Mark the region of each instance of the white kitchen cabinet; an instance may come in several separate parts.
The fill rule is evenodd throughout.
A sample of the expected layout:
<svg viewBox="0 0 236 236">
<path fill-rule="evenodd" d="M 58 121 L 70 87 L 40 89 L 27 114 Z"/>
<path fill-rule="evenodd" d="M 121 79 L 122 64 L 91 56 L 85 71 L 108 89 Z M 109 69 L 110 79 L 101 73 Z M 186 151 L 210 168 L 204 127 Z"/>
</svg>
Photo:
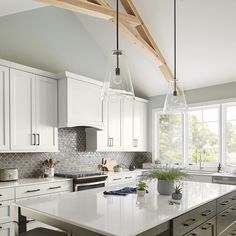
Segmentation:
<svg viewBox="0 0 236 236">
<path fill-rule="evenodd" d="M 57 141 L 57 82 L 58 81 L 19 70 L 10 69 L 10 112 L 11 116 L 10 121 L 11 133 L 10 137 L 11 151 L 21 152 L 20 151 L 40 152 L 45 151 L 43 152 L 57 151 L 58 148 Z"/>
<path fill-rule="evenodd" d="M 0 136 L 0 151 L 3 150 L 8 150 L 9 148 L 9 69 L 8 67 L 0 66 L 0 131 L 1 129 Z"/>
<path fill-rule="evenodd" d="M 194 174 L 188 174 L 188 175 L 185 179 L 186 181 L 201 182 L 212 183 L 212 176 L 208 175 L 204 175 L 198 174 L 200 175 Z"/>
<path fill-rule="evenodd" d="M 98 81 L 82 76 L 67 72 L 66 71 L 63 75 L 59 75 L 58 90 L 59 112 L 59 128 L 66 127 L 83 126 L 94 127 L 102 130 L 104 125 L 103 120 L 103 104 L 101 100 L 101 93 L 102 83 Z"/>
<path fill-rule="evenodd" d="M 90 128 L 86 129 L 86 150 L 89 151 L 147 151 L 147 126 L 148 106 L 148 101 L 137 97 L 135 101 L 125 101 L 121 100 L 117 101 L 110 101 L 104 105 L 104 121 L 105 125 L 103 131 L 98 131 Z"/>
<path fill-rule="evenodd" d="M 120 99 L 114 101 L 104 102 L 103 106 L 104 110 L 103 112 L 105 127 L 104 125 L 104 130 L 100 131 L 98 131 L 92 128 L 87 128 L 86 131 L 86 150 L 89 151 L 120 151 L 122 147 L 121 144 L 121 108 L 122 104 Z"/>
<path fill-rule="evenodd" d="M 148 109 L 148 105 L 147 101 L 139 99 L 136 99 L 134 102 L 126 101 L 123 104 L 123 145 L 125 150 L 130 151 L 147 151 L 147 129 L 148 129 L 147 125 Z"/>
<path fill-rule="evenodd" d="M 14 223 L 12 222 L 8 223 L 2 224 L 0 226 L 0 235 L 3 236 L 14 236 L 15 234 L 14 227 Z"/>
<path fill-rule="evenodd" d="M 19 70 L 11 69 L 10 72 L 10 112 L 11 116 L 10 120 L 11 130 L 11 151 L 32 151 L 36 150 L 35 135 L 35 127 L 36 129 L 35 122 L 35 75 L 30 73 L 24 72 Z"/>
<path fill-rule="evenodd" d="M 38 145 L 37 148 L 41 151 L 58 150 L 57 115 L 57 81 L 55 80 L 40 76 L 36 76 L 36 116 L 35 114 L 36 120 L 36 136 L 37 134 L 36 140 Z"/>
</svg>

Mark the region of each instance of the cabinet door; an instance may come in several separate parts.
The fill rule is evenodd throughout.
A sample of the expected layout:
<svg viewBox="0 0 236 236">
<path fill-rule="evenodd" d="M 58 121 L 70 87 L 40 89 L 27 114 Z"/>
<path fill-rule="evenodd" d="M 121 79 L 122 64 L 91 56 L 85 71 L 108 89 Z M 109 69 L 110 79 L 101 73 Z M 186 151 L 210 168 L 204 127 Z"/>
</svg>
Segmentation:
<svg viewBox="0 0 236 236">
<path fill-rule="evenodd" d="M 57 81 L 52 79 L 47 78 L 40 76 L 36 76 L 36 142 L 37 150 L 44 151 L 50 151 L 57 150 L 58 148 L 57 122 Z"/>
<path fill-rule="evenodd" d="M 9 148 L 9 68 L 1 66 L 0 67 L 0 131 L 1 129 L 0 136 L 0 150 L 8 150 Z"/>
<path fill-rule="evenodd" d="M 134 113 L 133 122 L 133 138 L 134 148 L 141 151 L 146 151 L 147 147 L 147 104 L 142 102 L 136 101 L 135 100 L 133 110 L 134 108 L 133 115 Z"/>
<path fill-rule="evenodd" d="M 10 121 L 11 127 L 11 150 L 18 151 L 31 151 L 36 149 L 34 133 L 35 133 L 35 75 L 33 74 L 17 70 L 11 69 L 10 72 L 10 111 L 11 117 Z"/>
<path fill-rule="evenodd" d="M 11 223 L 0 224 L 0 235 L 3 236 L 14 236 L 15 234 L 14 229 L 14 225 L 11 221 Z"/>
<path fill-rule="evenodd" d="M 125 151 L 128 151 L 133 149 L 133 145 L 135 144 L 133 141 L 133 101 L 124 101 L 123 106 L 123 120 L 122 139 L 122 143 Z"/>
<path fill-rule="evenodd" d="M 121 148 L 121 101 L 119 100 L 117 101 L 109 101 L 107 105 L 107 118 L 108 124 L 107 122 L 108 139 L 107 144 L 108 142 L 108 148 L 110 149 L 117 150 Z"/>
</svg>

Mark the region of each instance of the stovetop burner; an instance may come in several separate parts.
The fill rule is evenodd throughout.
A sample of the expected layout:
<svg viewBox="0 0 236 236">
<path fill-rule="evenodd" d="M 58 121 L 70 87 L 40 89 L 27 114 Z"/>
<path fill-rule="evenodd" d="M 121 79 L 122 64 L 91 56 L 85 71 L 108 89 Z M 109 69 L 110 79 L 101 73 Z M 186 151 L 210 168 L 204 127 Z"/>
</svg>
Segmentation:
<svg viewBox="0 0 236 236">
<path fill-rule="evenodd" d="M 71 178 L 75 179 L 82 178 L 90 177 L 101 176 L 105 176 L 106 174 L 106 172 L 100 171 L 72 171 L 74 172 L 66 173 L 68 172 L 63 172 L 55 173 L 55 176 L 67 178 Z"/>
</svg>

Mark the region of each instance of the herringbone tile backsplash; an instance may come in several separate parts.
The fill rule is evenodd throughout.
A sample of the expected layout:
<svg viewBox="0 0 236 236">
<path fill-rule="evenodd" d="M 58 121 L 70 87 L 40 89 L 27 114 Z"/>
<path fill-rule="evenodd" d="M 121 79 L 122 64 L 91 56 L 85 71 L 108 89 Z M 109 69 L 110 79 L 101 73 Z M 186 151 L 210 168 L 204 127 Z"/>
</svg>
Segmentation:
<svg viewBox="0 0 236 236">
<path fill-rule="evenodd" d="M 43 168 L 42 164 L 45 159 L 51 158 L 55 161 L 60 161 L 56 168 L 57 172 L 61 171 L 90 170 L 97 170 L 98 166 L 101 162 L 102 158 L 107 157 L 111 158 L 116 159 L 119 164 L 122 163 L 128 166 L 135 163 L 136 158 L 141 156 L 145 157 L 145 161 L 151 161 L 151 153 L 117 152 L 86 152 L 86 138 L 85 129 L 80 127 L 75 128 L 71 128 L 59 129 L 59 153 L 0 153 L 0 168 L 18 168 L 20 178 L 37 177 L 42 175 Z"/>
</svg>

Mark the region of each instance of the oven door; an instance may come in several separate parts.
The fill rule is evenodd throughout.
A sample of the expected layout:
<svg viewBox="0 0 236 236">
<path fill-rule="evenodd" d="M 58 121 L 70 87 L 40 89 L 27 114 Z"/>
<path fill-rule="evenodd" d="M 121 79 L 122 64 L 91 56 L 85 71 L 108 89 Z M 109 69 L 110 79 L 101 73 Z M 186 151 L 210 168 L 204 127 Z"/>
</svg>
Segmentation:
<svg viewBox="0 0 236 236">
<path fill-rule="evenodd" d="M 79 191 L 91 189 L 103 187 L 107 186 L 106 185 L 106 181 L 96 181 L 98 182 L 84 183 L 79 183 L 75 184 L 74 189 L 74 191 Z"/>
</svg>

